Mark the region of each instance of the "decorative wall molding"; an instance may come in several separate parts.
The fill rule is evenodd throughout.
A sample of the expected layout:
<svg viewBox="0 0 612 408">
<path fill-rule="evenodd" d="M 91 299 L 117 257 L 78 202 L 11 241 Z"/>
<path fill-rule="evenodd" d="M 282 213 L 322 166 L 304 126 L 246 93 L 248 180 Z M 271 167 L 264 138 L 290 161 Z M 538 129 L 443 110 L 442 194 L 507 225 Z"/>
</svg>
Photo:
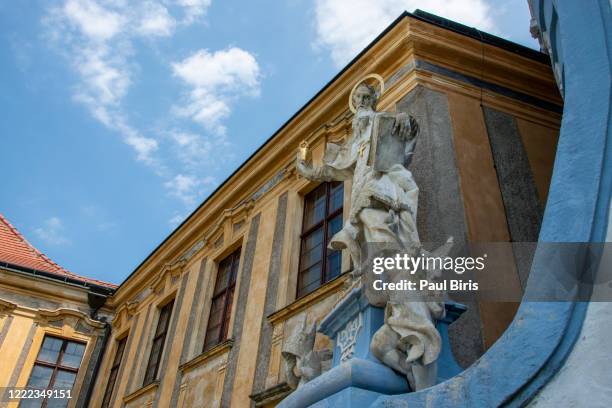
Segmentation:
<svg viewBox="0 0 612 408">
<path fill-rule="evenodd" d="M 213 247 L 215 249 L 217 249 L 222 247 L 224 242 L 224 234 L 222 233 L 221 232 L 215 240 L 214 238 Z"/>
<path fill-rule="evenodd" d="M 229 339 L 204 352 L 187 362 L 179 366 L 179 370 L 184 374 L 198 367 L 216 357 L 227 353 L 231 348 L 233 344 L 233 339 Z"/>
<path fill-rule="evenodd" d="M 202 238 L 203 239 L 200 239 L 194 244 L 189 248 L 189 250 L 184 253 L 183 254 L 179 259 L 180 260 L 188 261 L 203 248 L 204 248 L 206 244 L 206 240 Z"/>
<path fill-rule="evenodd" d="M 159 386 L 159 381 L 154 381 L 152 383 L 140 388 L 132 393 L 128 395 L 123 398 L 123 402 L 126 404 L 144 395 L 152 392 L 158 388 Z M 147 404 L 149 407 L 152 403 L 153 402 L 148 402 Z"/>
<path fill-rule="evenodd" d="M 234 235 L 242 230 L 246 222 L 245 218 L 234 223 L 232 227 L 232 232 Z"/>
<path fill-rule="evenodd" d="M 232 208 L 223 210 L 219 219 L 210 229 L 205 232 L 203 240 L 209 245 L 206 245 L 212 249 L 217 249 L 223 245 L 225 240 L 225 230 L 232 236 L 233 224 L 247 220 L 254 205 L 254 202 L 250 200 L 244 200 L 234 207 Z"/>
<path fill-rule="evenodd" d="M 290 394 L 293 390 L 286 382 L 282 382 L 263 391 L 249 396 L 254 403 L 254 407 L 261 407 L 272 406 L 268 404 L 278 403 L 280 401 L 286 396 Z"/>
<path fill-rule="evenodd" d="M 36 314 L 35 320 L 43 326 L 48 325 L 60 327 L 67 323 L 69 325 L 74 328 L 80 325 L 82 329 L 88 329 L 92 331 L 105 328 L 103 323 L 92 319 L 86 314 L 75 309 L 61 308 L 60 309 L 54 310 L 39 309 Z"/>
<path fill-rule="evenodd" d="M 6 315 L 9 315 L 13 310 L 17 308 L 17 304 L 16 304 L 12 302 L 1 299 L 0 300 L 0 317 L 2 317 Z"/>
<path fill-rule="evenodd" d="M 185 259 L 180 259 L 176 261 L 171 263 L 166 263 L 150 285 L 150 287 L 156 294 L 162 293 L 167 286 L 170 286 L 178 281 L 178 278 L 187 262 Z"/>
<path fill-rule="evenodd" d="M 112 321 L 112 326 L 116 329 L 122 327 L 124 323 L 126 323 L 137 313 L 140 302 L 135 300 L 129 301 L 120 305 L 115 314 L 115 316 Z"/>
<path fill-rule="evenodd" d="M 344 284 L 348 278 L 348 274 L 346 273 L 314 290 L 314 291 L 279 310 L 267 316 L 268 321 L 274 326 L 278 325 L 279 323 L 287 320 L 293 316 L 321 301 L 325 298 L 332 294 L 340 291 L 344 288 Z"/>
</svg>

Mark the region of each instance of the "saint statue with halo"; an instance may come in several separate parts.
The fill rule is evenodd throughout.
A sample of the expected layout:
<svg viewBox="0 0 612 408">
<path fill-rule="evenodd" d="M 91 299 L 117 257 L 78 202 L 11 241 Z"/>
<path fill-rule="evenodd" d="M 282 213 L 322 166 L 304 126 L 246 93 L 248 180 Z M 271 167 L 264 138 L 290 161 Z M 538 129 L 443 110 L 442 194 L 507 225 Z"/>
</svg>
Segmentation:
<svg viewBox="0 0 612 408">
<path fill-rule="evenodd" d="M 384 81 L 379 75 L 370 74 L 356 84 L 349 97 L 349 106 L 354 115 L 352 122 L 352 134 L 343 144 L 327 143 L 321 166 L 314 167 L 307 162 L 307 144 L 303 143 L 298 151 L 296 166 L 298 173 L 309 180 L 318 181 L 343 181 L 352 179 L 349 216 L 341 230 L 332 237 L 328 247 L 335 250 L 348 249 L 353 265 L 353 279 L 361 282 L 367 260 L 361 257 L 366 244 L 378 244 L 418 254 L 422 253 L 416 221 L 419 191 L 409 167 L 419 131 L 417 121 L 407 113 L 376 112 L 377 100 L 384 91 Z M 385 308 L 385 323 L 372 338 L 370 350 L 383 363 L 406 376 L 414 391 L 436 384 L 436 362 L 441 346 L 441 337 L 435 326 L 435 320 L 443 318 L 445 309 L 442 302 L 408 300 L 404 294 L 385 293 L 374 299 L 369 297 L 370 303 L 376 306 Z M 379 82 L 379 90 L 369 83 L 373 78 Z"/>
</svg>

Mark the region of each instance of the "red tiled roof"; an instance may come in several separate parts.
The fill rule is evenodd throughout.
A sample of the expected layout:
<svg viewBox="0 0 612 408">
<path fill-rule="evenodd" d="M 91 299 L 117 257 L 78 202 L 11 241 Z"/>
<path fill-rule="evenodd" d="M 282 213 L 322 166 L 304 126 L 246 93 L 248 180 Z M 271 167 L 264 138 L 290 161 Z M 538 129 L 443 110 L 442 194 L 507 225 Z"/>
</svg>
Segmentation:
<svg viewBox="0 0 612 408">
<path fill-rule="evenodd" d="M 13 225 L 0 213 L 0 261 L 10 264 L 53 274 L 61 278 L 64 277 L 75 279 L 85 282 L 110 288 L 116 288 L 117 285 L 94 279 L 83 277 L 68 271 L 54 262 L 29 243 Z"/>
</svg>

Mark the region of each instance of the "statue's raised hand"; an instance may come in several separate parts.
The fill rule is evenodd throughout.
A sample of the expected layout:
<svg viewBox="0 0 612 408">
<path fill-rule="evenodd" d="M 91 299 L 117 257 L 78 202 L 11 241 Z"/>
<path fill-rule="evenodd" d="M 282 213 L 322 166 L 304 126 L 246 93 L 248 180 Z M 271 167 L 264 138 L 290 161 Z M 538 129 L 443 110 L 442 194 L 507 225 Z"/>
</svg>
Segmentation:
<svg viewBox="0 0 612 408">
<path fill-rule="evenodd" d="M 395 120 L 393 131 L 401 137 L 407 139 L 409 139 L 415 136 L 418 130 L 418 126 L 415 119 L 411 116 L 406 113 L 397 113 Z"/>
<path fill-rule="evenodd" d="M 297 171 L 299 174 L 307 179 L 310 179 L 314 177 L 314 174 L 313 167 L 309 164 L 304 159 L 301 153 L 299 152 L 298 151 L 296 158 L 296 167 Z"/>
</svg>

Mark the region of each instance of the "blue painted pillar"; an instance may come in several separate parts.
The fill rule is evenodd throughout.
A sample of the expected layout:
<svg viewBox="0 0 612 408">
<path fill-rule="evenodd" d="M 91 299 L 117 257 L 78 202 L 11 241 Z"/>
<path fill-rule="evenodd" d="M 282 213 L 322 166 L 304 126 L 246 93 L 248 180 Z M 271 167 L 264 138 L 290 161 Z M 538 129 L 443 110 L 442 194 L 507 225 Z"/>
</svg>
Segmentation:
<svg viewBox="0 0 612 408">
<path fill-rule="evenodd" d="M 398 373 L 381 363 L 370 351 L 371 338 L 384 323 L 384 309 L 370 305 L 360 288 L 355 288 L 332 310 L 320 324 L 318 331 L 330 337 L 334 342 L 332 368 L 315 379 L 299 388 L 285 399 L 279 406 L 295 408 L 304 407 L 364 407 L 369 405 L 381 395 L 393 395 L 409 392 L 410 388 L 404 375 Z M 458 318 L 466 309 L 462 304 L 446 304 L 447 314 L 445 319 L 439 321 L 437 327 L 442 337 L 442 348 L 438 363 L 438 382 L 443 381 L 459 373 L 461 369 L 455 361 L 450 348 L 448 333 L 448 325 Z"/>
</svg>

